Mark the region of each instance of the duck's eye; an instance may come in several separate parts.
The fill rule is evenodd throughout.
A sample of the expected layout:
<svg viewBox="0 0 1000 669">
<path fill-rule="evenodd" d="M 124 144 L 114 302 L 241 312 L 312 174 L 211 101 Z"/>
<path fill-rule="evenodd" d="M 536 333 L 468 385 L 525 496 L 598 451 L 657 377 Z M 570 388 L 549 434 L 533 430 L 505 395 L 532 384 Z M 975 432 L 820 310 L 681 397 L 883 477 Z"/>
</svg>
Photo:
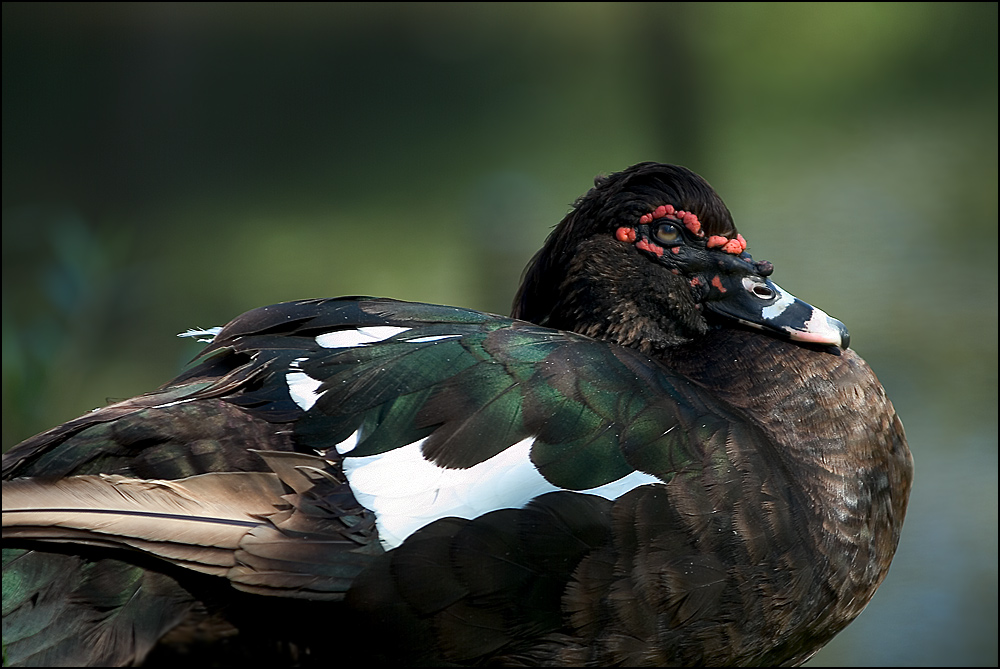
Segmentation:
<svg viewBox="0 0 1000 669">
<path fill-rule="evenodd" d="M 654 236 L 657 241 L 662 244 L 674 244 L 680 242 L 682 239 L 682 235 L 678 228 L 670 224 L 661 224 L 654 230 Z"/>
</svg>

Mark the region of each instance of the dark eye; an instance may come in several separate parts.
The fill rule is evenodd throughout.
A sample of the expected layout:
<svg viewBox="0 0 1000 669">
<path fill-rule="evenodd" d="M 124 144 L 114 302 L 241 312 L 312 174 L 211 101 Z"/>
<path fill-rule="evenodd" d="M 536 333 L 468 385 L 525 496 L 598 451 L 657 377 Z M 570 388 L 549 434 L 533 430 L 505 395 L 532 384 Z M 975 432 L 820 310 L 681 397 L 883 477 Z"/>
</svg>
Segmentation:
<svg viewBox="0 0 1000 669">
<path fill-rule="evenodd" d="M 680 242 L 682 239 L 682 234 L 676 227 L 670 224 L 661 224 L 655 229 L 654 236 L 657 241 L 662 244 L 674 244 Z"/>
</svg>

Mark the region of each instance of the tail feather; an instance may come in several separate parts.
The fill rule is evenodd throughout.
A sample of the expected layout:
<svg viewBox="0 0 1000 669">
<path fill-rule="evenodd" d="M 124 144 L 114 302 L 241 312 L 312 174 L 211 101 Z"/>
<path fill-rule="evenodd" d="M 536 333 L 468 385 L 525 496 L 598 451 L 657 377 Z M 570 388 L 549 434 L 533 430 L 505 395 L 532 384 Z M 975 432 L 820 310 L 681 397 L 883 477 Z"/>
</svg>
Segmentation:
<svg viewBox="0 0 1000 669">
<path fill-rule="evenodd" d="M 152 480 L 113 475 L 81 475 L 59 479 L 23 478 L 3 482 L 3 538 L 62 543 L 69 542 L 142 551 L 179 566 L 212 575 L 226 577 L 239 589 L 265 594 L 316 599 L 340 599 L 372 556 L 381 552 L 372 515 L 354 500 L 337 464 L 318 457 L 292 453 L 259 453 L 273 471 L 208 473 L 175 480 Z"/>
<path fill-rule="evenodd" d="M 137 548 L 200 571 L 214 573 L 234 565 L 233 553 L 246 533 L 260 524 L 262 517 L 275 512 L 285 488 L 275 474 L 255 472 L 200 474 L 179 481 L 145 480 L 113 475 L 87 475 L 55 480 L 19 479 L 3 482 L 3 537 L 80 542 Z"/>
</svg>

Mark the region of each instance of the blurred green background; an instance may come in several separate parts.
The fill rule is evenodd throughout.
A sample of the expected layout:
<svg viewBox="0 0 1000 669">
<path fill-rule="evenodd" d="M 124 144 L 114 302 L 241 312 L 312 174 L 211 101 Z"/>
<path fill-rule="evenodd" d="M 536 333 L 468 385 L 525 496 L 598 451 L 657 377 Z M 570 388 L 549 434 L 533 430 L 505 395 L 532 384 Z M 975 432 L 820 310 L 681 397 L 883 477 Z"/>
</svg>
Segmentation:
<svg viewBox="0 0 1000 669">
<path fill-rule="evenodd" d="M 172 336 L 190 327 L 220 325 L 246 309 L 277 301 L 344 294 L 381 295 L 507 312 L 525 262 L 595 176 L 647 159 L 684 164 L 706 177 L 725 198 L 756 258 L 774 261 L 776 282 L 848 324 L 854 346 L 879 374 L 907 429 L 918 470 L 905 530 L 891 574 L 865 613 L 810 663 L 820 665 L 997 665 L 997 4 L 809 4 L 201 5 L 3 4 L 3 447 L 112 400 L 138 394 L 168 380 L 198 351 L 198 344 Z"/>
</svg>

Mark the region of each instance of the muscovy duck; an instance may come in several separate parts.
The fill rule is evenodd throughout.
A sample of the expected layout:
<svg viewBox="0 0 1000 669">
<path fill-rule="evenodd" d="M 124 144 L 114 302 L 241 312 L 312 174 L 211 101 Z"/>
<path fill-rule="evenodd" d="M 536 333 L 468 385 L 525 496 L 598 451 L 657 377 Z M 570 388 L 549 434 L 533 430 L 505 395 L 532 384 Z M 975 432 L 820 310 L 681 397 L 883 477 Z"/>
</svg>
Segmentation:
<svg viewBox="0 0 1000 669">
<path fill-rule="evenodd" d="M 913 467 L 900 420 L 871 369 L 851 350 L 845 326 L 771 283 L 772 264 L 753 261 L 723 202 L 702 178 L 679 166 L 644 163 L 596 180 L 531 261 L 509 318 L 460 308 L 361 297 L 305 300 L 255 309 L 213 332 L 196 365 L 156 391 L 107 406 L 22 442 L 3 456 L 3 639 L 5 664 L 163 664 L 187 656 L 202 662 L 254 661 L 556 665 L 802 664 L 861 612 L 885 576 L 900 536 Z"/>
</svg>

